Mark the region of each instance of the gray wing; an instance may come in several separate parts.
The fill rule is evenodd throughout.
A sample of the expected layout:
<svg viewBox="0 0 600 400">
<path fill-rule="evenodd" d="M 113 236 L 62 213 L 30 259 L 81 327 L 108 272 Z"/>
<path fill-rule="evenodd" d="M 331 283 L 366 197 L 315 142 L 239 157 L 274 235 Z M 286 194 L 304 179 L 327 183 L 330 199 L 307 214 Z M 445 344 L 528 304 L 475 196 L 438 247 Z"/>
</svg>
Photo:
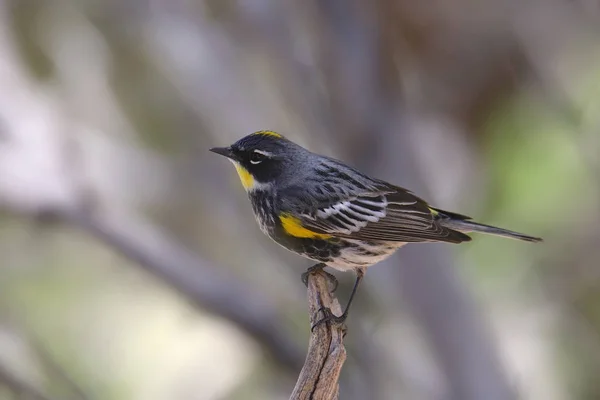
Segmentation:
<svg viewBox="0 0 600 400">
<path fill-rule="evenodd" d="M 312 197 L 314 205 L 300 210 L 302 225 L 308 229 L 321 233 L 329 234 L 333 236 L 365 240 L 408 242 L 439 241 L 443 242 L 458 243 L 472 240 L 469 236 L 441 225 L 438 221 L 436 212 L 426 202 L 405 189 L 391 185 L 387 185 L 376 191 L 369 191 L 353 195 L 345 193 L 329 193 L 320 199 Z"/>
</svg>

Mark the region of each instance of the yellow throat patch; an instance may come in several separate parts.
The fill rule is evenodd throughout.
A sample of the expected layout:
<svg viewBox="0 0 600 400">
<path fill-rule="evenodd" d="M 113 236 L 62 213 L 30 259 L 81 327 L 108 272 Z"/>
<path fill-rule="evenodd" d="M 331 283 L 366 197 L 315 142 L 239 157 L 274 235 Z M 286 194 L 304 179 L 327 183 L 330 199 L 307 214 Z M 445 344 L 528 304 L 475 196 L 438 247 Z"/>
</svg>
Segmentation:
<svg viewBox="0 0 600 400">
<path fill-rule="evenodd" d="M 288 235 L 300 238 L 323 239 L 327 239 L 332 237 L 331 235 L 314 232 L 306 228 L 301 225 L 301 221 L 297 218 L 288 214 L 284 213 L 279 216 L 282 226 L 284 230 Z"/>
<path fill-rule="evenodd" d="M 271 136 L 273 137 L 280 138 L 284 137 L 282 135 L 276 132 L 267 130 L 262 130 L 252 133 L 255 135 Z"/>
<path fill-rule="evenodd" d="M 253 177 L 248 170 L 247 170 L 241 165 L 237 162 L 234 161 L 233 163 L 240 178 L 242 184 L 245 190 L 248 191 L 254 187 L 255 183 L 255 181 Z"/>
</svg>

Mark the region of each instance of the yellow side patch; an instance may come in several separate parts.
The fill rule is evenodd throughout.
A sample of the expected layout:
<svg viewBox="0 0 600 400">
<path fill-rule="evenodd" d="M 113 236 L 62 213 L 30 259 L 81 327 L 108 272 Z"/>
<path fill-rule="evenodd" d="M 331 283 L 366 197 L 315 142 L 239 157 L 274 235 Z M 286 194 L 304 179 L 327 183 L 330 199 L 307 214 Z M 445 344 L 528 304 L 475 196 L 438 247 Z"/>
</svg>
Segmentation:
<svg viewBox="0 0 600 400">
<path fill-rule="evenodd" d="M 430 207 L 429 208 L 428 206 L 429 210 L 433 216 L 438 216 L 439 214 L 440 213 L 436 210 Z"/>
<path fill-rule="evenodd" d="M 252 134 L 257 135 L 270 136 L 278 138 L 282 138 L 284 137 L 280 134 L 276 132 L 267 130 L 262 130 L 260 131 L 255 132 Z"/>
<path fill-rule="evenodd" d="M 288 235 L 300 238 L 323 239 L 327 239 L 332 237 L 331 235 L 314 232 L 302 226 L 299 219 L 288 214 L 281 214 L 279 218 L 282 224 L 283 229 Z"/>
<path fill-rule="evenodd" d="M 242 166 L 238 163 L 234 162 L 235 167 L 240 179 L 243 186 L 247 191 L 251 189 L 255 184 L 255 181 L 252 175 Z"/>
</svg>

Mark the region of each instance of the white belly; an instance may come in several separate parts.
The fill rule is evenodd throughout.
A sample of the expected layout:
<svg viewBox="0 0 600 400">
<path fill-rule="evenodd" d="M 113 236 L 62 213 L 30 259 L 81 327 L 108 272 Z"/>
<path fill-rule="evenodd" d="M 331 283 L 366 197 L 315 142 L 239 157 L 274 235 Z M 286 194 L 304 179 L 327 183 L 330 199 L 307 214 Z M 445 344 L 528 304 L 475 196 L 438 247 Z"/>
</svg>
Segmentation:
<svg viewBox="0 0 600 400">
<path fill-rule="evenodd" d="M 329 267 L 342 271 L 356 270 L 358 268 L 366 268 L 379 262 L 389 257 L 399 248 L 406 244 L 402 242 L 385 242 L 382 246 L 381 242 L 376 245 L 369 245 L 357 240 L 346 239 L 346 241 L 357 245 L 357 247 L 350 247 L 342 249 L 338 258 L 334 261 L 326 263 Z"/>
</svg>

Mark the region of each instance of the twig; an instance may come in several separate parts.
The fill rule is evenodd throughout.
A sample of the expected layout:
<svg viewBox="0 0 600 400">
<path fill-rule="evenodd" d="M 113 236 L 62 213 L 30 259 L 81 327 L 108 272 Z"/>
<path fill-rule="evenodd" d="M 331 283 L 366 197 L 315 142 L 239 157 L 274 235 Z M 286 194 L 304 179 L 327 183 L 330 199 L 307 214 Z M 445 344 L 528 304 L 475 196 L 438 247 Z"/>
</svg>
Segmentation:
<svg viewBox="0 0 600 400">
<path fill-rule="evenodd" d="M 346 328 L 342 325 L 325 323 L 315 327 L 311 335 L 306 359 L 292 394 L 289 400 L 324 400 L 337 399 L 339 395 L 339 386 L 338 382 L 341 370 L 346 358 L 346 352 L 343 342 Z M 341 308 L 338 301 L 330 290 L 329 279 L 323 271 L 317 271 L 310 274 L 308 278 L 308 293 L 309 313 L 311 326 L 315 325 L 324 314 L 319 310 L 323 307 L 329 307 L 335 315 L 341 315 Z"/>
</svg>

